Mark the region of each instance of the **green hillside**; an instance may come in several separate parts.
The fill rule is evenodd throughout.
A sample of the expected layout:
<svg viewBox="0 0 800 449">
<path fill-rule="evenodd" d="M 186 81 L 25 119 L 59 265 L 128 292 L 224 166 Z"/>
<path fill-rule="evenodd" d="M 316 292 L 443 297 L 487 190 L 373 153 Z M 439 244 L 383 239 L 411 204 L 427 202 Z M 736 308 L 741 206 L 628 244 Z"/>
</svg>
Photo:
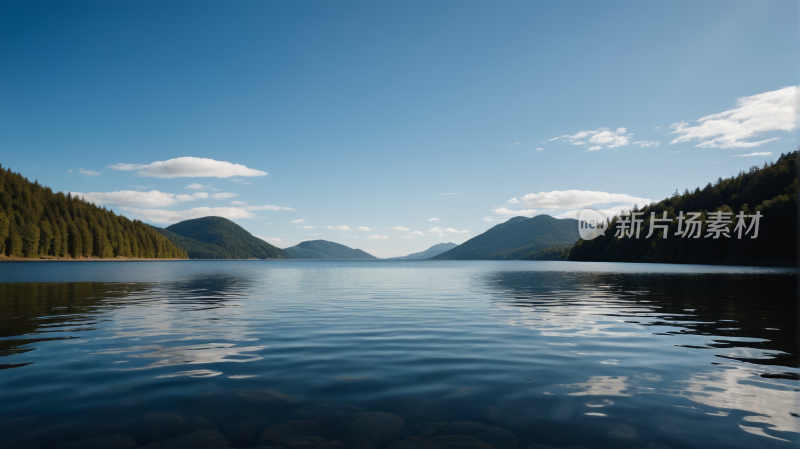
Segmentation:
<svg viewBox="0 0 800 449">
<path fill-rule="evenodd" d="M 450 250 L 432 258 L 438 260 L 512 260 L 519 259 L 530 253 L 554 246 L 573 245 L 579 238 L 577 219 L 557 219 L 547 215 L 540 215 L 531 218 L 523 217 L 516 217 L 495 226 L 485 232 Z"/>
<path fill-rule="evenodd" d="M 349 260 L 373 260 L 377 258 L 359 249 L 353 249 L 341 244 L 323 240 L 304 241 L 292 248 L 286 248 L 286 251 L 301 259 Z"/>
<path fill-rule="evenodd" d="M 798 242 L 798 190 L 797 171 L 800 164 L 800 153 L 796 151 L 781 155 L 776 162 L 766 164 L 762 167 L 754 166 L 747 171 L 726 179 L 719 178 L 715 183 L 680 194 L 676 191 L 673 196 L 633 212 L 642 212 L 642 231 L 639 238 L 626 237 L 622 238 L 614 237 L 619 219 L 615 217 L 605 235 L 589 241 L 579 240 L 570 252 L 569 260 L 680 263 L 705 263 L 750 264 L 766 263 L 793 264 L 797 262 Z M 676 235 L 680 211 L 687 212 L 701 212 L 702 230 L 700 238 L 684 238 Z M 708 234 L 709 212 L 731 212 L 731 223 L 726 226 L 730 237 L 704 238 Z M 739 239 L 734 229 L 739 220 L 734 216 L 742 212 L 749 215 L 761 213 L 758 238 L 751 238 L 752 232 Z M 665 210 L 670 221 L 666 239 L 660 229 L 649 238 L 645 238 L 649 231 L 651 211 L 660 219 Z M 745 223 L 750 228 L 752 218 L 748 218 Z"/>
<path fill-rule="evenodd" d="M 296 259 L 293 255 L 266 242 L 252 235 L 243 228 L 230 220 L 220 217 L 211 216 L 180 222 L 165 228 L 153 228 L 185 250 L 191 259 Z"/>
<path fill-rule="evenodd" d="M 0 166 L 0 256 L 36 258 L 45 257 L 72 258 L 188 258 L 184 251 L 142 222 L 117 215 L 113 212 L 62 192 L 54 192 L 36 181 L 32 182 L 20 175 Z"/>
<path fill-rule="evenodd" d="M 446 243 L 442 243 L 436 244 L 429 248 L 423 251 L 407 255 L 407 256 L 391 258 L 391 260 L 417 260 L 428 259 L 443 253 L 458 246 L 457 244 L 450 242 Z"/>
</svg>

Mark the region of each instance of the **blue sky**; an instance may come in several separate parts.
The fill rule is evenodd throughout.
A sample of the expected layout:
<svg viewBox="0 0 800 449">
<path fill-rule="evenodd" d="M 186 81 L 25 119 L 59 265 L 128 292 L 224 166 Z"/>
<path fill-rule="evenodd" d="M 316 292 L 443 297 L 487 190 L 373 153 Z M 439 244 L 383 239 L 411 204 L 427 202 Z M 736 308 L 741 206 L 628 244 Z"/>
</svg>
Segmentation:
<svg viewBox="0 0 800 449">
<path fill-rule="evenodd" d="M 796 1 L 553 2 L 477 1 L 113 1 L 40 2 L 27 0 L 0 3 L 0 164 L 58 190 L 78 192 L 127 216 L 162 226 L 202 214 L 227 215 L 252 233 L 283 247 L 316 238 L 334 241 L 384 257 L 408 254 L 445 241 L 463 242 L 512 215 L 545 213 L 567 217 L 576 207 L 591 206 L 610 211 L 699 186 L 796 149 L 799 7 Z"/>
</svg>

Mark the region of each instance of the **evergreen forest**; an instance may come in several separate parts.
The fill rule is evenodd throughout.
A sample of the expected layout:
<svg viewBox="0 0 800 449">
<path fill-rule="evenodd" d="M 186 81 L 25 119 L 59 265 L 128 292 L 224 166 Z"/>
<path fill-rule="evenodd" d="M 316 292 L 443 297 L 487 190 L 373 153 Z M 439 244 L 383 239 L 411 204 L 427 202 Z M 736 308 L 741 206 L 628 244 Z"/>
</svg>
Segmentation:
<svg viewBox="0 0 800 449">
<path fill-rule="evenodd" d="M 800 150 L 780 155 L 777 161 L 766 163 L 763 167 L 753 166 L 748 170 L 726 179 L 719 178 L 715 183 L 709 183 L 702 189 L 686 190 L 681 194 L 676 191 L 672 196 L 661 201 L 613 218 L 605 235 L 588 241 L 580 240 L 572 247 L 567 260 L 678 263 L 767 264 L 797 264 L 798 246 L 798 188 L 797 171 L 800 166 Z M 688 238 L 684 235 L 677 235 L 680 213 L 700 213 L 701 232 L 699 238 Z M 643 221 L 639 237 L 627 236 L 615 236 L 621 220 L 631 221 L 632 213 L 642 213 L 636 216 Z M 709 237 L 709 225 L 719 217 L 715 212 L 724 212 L 731 221 L 724 226 L 727 236 L 720 234 L 718 238 Z M 662 228 L 648 237 L 653 211 L 656 219 L 662 219 L 666 211 L 666 220 L 659 223 L 669 226 L 666 231 Z M 736 214 L 745 214 L 742 237 L 736 227 L 739 223 Z M 755 231 L 754 215 L 759 215 L 758 236 L 754 239 Z M 688 231 L 684 220 L 682 231 Z"/>
<path fill-rule="evenodd" d="M 21 175 L 0 166 L 0 257 L 39 258 L 117 258 L 188 259 L 187 253 L 151 227 L 138 220 L 132 220 L 73 196 L 69 193 L 55 192 L 35 181 L 31 182 Z"/>
</svg>

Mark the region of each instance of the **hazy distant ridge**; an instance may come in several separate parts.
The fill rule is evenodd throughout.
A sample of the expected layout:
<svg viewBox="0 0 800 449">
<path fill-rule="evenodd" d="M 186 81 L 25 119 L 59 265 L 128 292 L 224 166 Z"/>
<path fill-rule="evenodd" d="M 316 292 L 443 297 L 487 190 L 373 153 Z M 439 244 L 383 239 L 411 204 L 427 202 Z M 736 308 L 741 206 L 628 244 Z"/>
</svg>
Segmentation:
<svg viewBox="0 0 800 449">
<path fill-rule="evenodd" d="M 495 226 L 483 233 L 452 249 L 432 258 L 438 260 L 512 260 L 519 259 L 530 253 L 554 246 L 573 245 L 579 238 L 578 225 L 576 219 L 557 219 L 548 215 L 540 215 L 530 218 L 519 216 Z"/>
<path fill-rule="evenodd" d="M 452 242 L 442 243 L 436 244 L 429 248 L 423 251 L 415 253 L 410 254 L 406 256 L 390 258 L 393 260 L 418 260 L 431 258 L 447 251 L 458 246 L 458 245 Z"/>
<path fill-rule="evenodd" d="M 285 250 L 300 259 L 342 260 L 373 260 L 377 258 L 361 250 L 350 248 L 344 245 L 324 240 L 313 240 L 302 242 L 294 247 L 286 248 Z"/>
</svg>

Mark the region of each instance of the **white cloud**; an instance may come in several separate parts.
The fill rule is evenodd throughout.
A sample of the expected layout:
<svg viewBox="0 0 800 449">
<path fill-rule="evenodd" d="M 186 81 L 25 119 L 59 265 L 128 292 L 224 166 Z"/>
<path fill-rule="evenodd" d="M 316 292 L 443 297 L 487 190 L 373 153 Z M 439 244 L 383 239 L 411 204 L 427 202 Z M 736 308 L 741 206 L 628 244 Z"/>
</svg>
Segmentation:
<svg viewBox="0 0 800 449">
<path fill-rule="evenodd" d="M 294 224 L 306 222 L 305 221 L 304 219 L 298 219 L 296 220 L 291 221 L 288 223 L 294 223 Z"/>
<path fill-rule="evenodd" d="M 657 126 L 652 129 L 656 130 L 660 129 L 660 126 Z"/>
<path fill-rule="evenodd" d="M 507 221 L 511 218 L 513 217 L 509 216 L 487 216 L 482 219 L 483 221 L 493 223 L 491 222 L 501 223 Z"/>
<path fill-rule="evenodd" d="M 440 221 L 440 219 L 438 218 L 432 218 L 428 219 L 428 221 Z"/>
<path fill-rule="evenodd" d="M 128 207 L 124 207 L 123 209 L 146 221 L 157 223 L 174 223 L 186 220 L 210 216 L 218 216 L 230 219 L 238 219 L 251 218 L 255 215 L 240 208 L 226 207 L 218 207 L 214 208 L 206 207 L 200 207 L 187 210 L 178 211 L 151 209 L 144 209 Z"/>
<path fill-rule="evenodd" d="M 618 194 L 596 191 L 567 190 L 561 191 L 542 192 L 535 194 L 531 193 L 524 196 L 522 200 L 526 205 L 546 209 L 570 209 L 598 204 L 621 202 L 630 203 L 636 203 L 641 206 L 650 203 L 650 199 L 634 197 L 626 194 Z"/>
<path fill-rule="evenodd" d="M 797 110 L 798 90 L 797 86 L 792 86 L 773 91 L 736 99 L 736 107 L 720 113 L 710 115 L 697 120 L 698 126 L 689 126 L 687 122 L 679 122 L 670 126 L 675 130 L 670 133 L 679 135 L 670 144 L 699 140 L 696 147 L 705 148 L 720 148 L 727 149 L 756 147 L 780 138 L 776 137 L 750 143 L 744 140 L 772 131 L 792 131 L 798 128 Z"/>
<path fill-rule="evenodd" d="M 535 148 L 535 151 L 544 151 L 544 149 L 542 148 Z"/>
<path fill-rule="evenodd" d="M 615 131 L 611 131 L 607 129 L 601 131 L 592 136 L 589 140 L 590 142 L 598 145 L 602 145 L 606 148 L 613 148 L 621 146 L 625 146 L 629 144 L 629 137 L 634 135 L 631 133 L 626 133 L 626 128 L 619 128 Z"/>
<path fill-rule="evenodd" d="M 72 169 L 68 171 L 68 173 L 72 173 L 74 171 Z"/>
<path fill-rule="evenodd" d="M 75 192 L 71 192 L 73 196 L 83 197 L 88 201 L 95 204 L 114 205 L 124 207 L 163 207 L 175 205 L 180 202 L 193 201 L 197 198 L 190 195 L 177 195 L 154 190 L 147 192 L 124 190 L 125 191 L 105 192 L 91 192 L 87 193 Z"/>
<path fill-rule="evenodd" d="M 360 226 L 354 229 L 361 231 L 366 231 L 364 232 L 372 231 L 372 229 L 368 227 L 364 226 Z"/>
<path fill-rule="evenodd" d="M 507 203 L 512 204 L 518 204 L 521 202 L 515 197 L 508 200 Z"/>
<path fill-rule="evenodd" d="M 209 194 L 206 192 L 197 192 L 192 194 L 193 197 L 199 199 L 205 199 L 209 198 Z"/>
<path fill-rule="evenodd" d="M 352 229 L 349 226 L 345 225 L 338 225 L 334 226 L 327 226 L 328 229 L 335 230 L 339 230 L 341 231 L 348 230 Z"/>
<path fill-rule="evenodd" d="M 81 168 L 79 168 L 80 172 L 80 174 L 84 175 L 88 175 L 95 176 L 99 175 L 103 172 L 98 172 L 87 170 L 85 170 Z"/>
<path fill-rule="evenodd" d="M 318 236 L 321 234 L 307 234 L 310 236 Z"/>
<path fill-rule="evenodd" d="M 513 210 L 503 207 L 499 208 L 493 209 L 491 211 L 498 215 L 505 216 L 524 216 L 531 217 L 538 213 L 536 209 L 517 210 Z"/>
<path fill-rule="evenodd" d="M 596 151 L 605 148 L 612 148 L 629 145 L 633 133 L 628 133 L 625 128 L 618 128 L 613 131 L 609 128 L 600 128 L 595 130 L 581 131 L 573 135 L 563 135 L 549 139 L 548 141 L 553 141 L 562 140 L 573 145 L 579 145 L 590 146 L 587 151 Z M 588 143 L 581 140 L 588 138 Z"/>
<path fill-rule="evenodd" d="M 392 229 L 392 230 L 400 232 L 406 232 L 410 229 L 402 226 L 395 226 L 390 228 Z"/>
<path fill-rule="evenodd" d="M 260 206 L 248 206 L 243 209 L 250 211 L 262 210 L 281 211 L 294 211 L 295 209 L 288 207 L 279 206 L 271 205 L 262 205 Z"/>
<path fill-rule="evenodd" d="M 237 194 L 229 192 L 224 192 L 222 193 L 218 193 L 211 195 L 214 199 L 227 199 L 239 196 L 239 194 Z"/>
<path fill-rule="evenodd" d="M 649 141 L 635 141 L 637 142 L 632 142 L 633 145 L 638 145 L 641 147 L 657 147 L 659 146 L 661 142 Z"/>
<path fill-rule="evenodd" d="M 440 227 L 434 227 L 428 231 L 429 234 L 440 237 L 446 234 L 457 234 L 468 233 L 468 230 L 464 230 L 460 231 L 453 228 L 449 228 L 443 229 Z"/>
<path fill-rule="evenodd" d="M 254 235 L 254 236 L 263 240 L 275 246 L 284 245 L 286 244 L 286 240 L 281 238 L 269 237 L 265 237 L 258 235 Z"/>
<path fill-rule="evenodd" d="M 413 235 L 420 236 L 424 236 L 425 234 L 423 232 L 419 231 L 414 231 L 410 233 Z"/>
<path fill-rule="evenodd" d="M 391 237 L 387 236 L 383 235 L 385 236 L 377 235 L 378 234 L 374 235 L 368 236 L 365 238 L 372 239 L 387 239 Z"/>
<path fill-rule="evenodd" d="M 300 227 L 298 228 L 305 229 L 311 229 L 315 227 L 313 226 L 302 226 L 304 227 Z"/>
<path fill-rule="evenodd" d="M 241 201 L 231 201 L 230 204 L 237 205 L 245 205 L 248 203 Z"/>
<path fill-rule="evenodd" d="M 599 212 L 606 217 L 612 217 L 624 213 L 628 213 L 633 209 L 634 203 L 628 203 L 630 204 L 625 204 L 607 208 L 605 209 L 595 209 Z M 581 209 L 574 209 L 555 216 L 554 218 L 576 218 Z M 641 207 L 642 205 L 641 203 L 637 204 Z"/>
<path fill-rule="evenodd" d="M 157 161 L 150 164 L 128 164 L 122 163 L 110 166 L 114 170 L 137 171 L 137 176 L 141 176 L 161 178 L 190 177 L 211 177 L 226 178 L 236 176 L 252 177 L 268 175 L 268 173 L 237 164 L 205 158 L 189 157 L 182 157 L 161 161 Z"/>
<path fill-rule="evenodd" d="M 752 157 L 765 156 L 769 156 L 773 154 L 770 152 L 755 152 L 753 153 L 729 156 L 732 157 Z"/>
<path fill-rule="evenodd" d="M 189 189 L 200 190 L 217 190 L 219 189 L 212 188 L 210 185 L 208 186 L 197 183 L 193 183 L 185 187 Z"/>
</svg>

